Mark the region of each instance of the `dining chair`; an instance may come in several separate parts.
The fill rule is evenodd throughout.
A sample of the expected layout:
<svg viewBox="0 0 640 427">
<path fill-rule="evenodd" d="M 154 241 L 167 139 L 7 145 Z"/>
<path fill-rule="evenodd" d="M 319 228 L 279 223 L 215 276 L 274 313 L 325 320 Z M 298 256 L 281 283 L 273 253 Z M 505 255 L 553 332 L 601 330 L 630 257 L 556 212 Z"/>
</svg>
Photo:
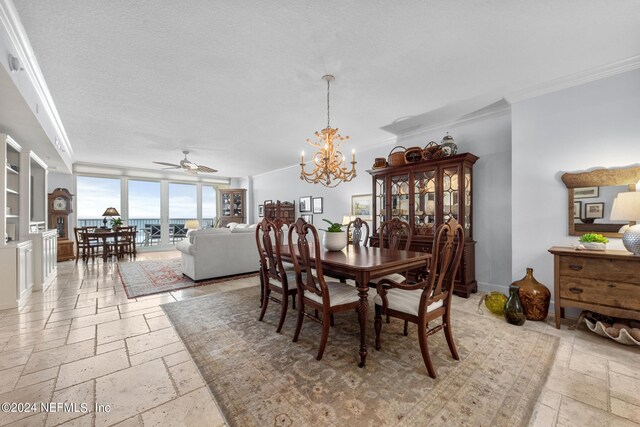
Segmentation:
<svg viewBox="0 0 640 427">
<path fill-rule="evenodd" d="M 436 378 L 436 373 L 431 360 L 427 340 L 429 336 L 443 329 L 450 352 L 455 360 L 460 360 L 453 338 L 451 324 L 451 301 L 454 280 L 461 260 L 464 247 L 464 231 L 462 227 L 453 217 L 447 223 L 440 225 L 436 231 L 430 267 L 426 280 L 418 283 L 397 282 L 387 279 L 379 281 L 377 288 L 378 294 L 374 297 L 375 311 L 375 348 L 380 351 L 381 343 L 382 314 L 405 320 L 405 335 L 407 335 L 406 322 L 411 322 L 418 325 L 418 337 L 423 360 L 429 374 L 432 378 Z M 442 319 L 440 325 L 430 328 L 429 323 L 438 318 Z"/>
<path fill-rule="evenodd" d="M 405 250 L 409 250 L 411 245 L 413 233 L 411 227 L 408 222 L 393 217 L 392 219 L 382 223 L 379 230 L 379 247 L 383 248 L 396 250 L 400 249 Z M 385 276 L 379 278 L 371 279 L 370 283 L 375 285 L 380 281 L 384 279 L 392 280 L 397 282 L 401 282 L 406 280 L 407 273 L 403 274 L 395 273 Z M 402 239 L 406 239 L 403 246 L 402 243 Z"/>
<path fill-rule="evenodd" d="M 117 233 L 112 244 L 112 250 L 118 259 L 122 258 L 126 255 L 135 258 L 137 254 L 136 242 L 137 226 L 123 226 L 116 229 Z"/>
<path fill-rule="evenodd" d="M 76 245 L 76 250 L 75 265 L 81 257 L 84 263 L 91 257 L 93 261 L 98 254 L 99 257 L 102 246 L 97 239 L 91 239 L 87 237 L 87 233 L 95 230 L 95 227 L 74 227 L 74 234 Z"/>
<path fill-rule="evenodd" d="M 281 247 L 283 239 L 282 229 L 283 223 L 280 221 L 270 221 L 265 217 L 261 222 L 257 224 L 255 235 L 257 248 L 260 256 L 260 268 L 262 287 L 262 307 L 258 321 L 262 321 L 266 312 L 269 300 L 279 303 L 281 306 L 279 323 L 276 332 L 280 333 L 285 320 L 288 308 L 288 299 L 290 295 L 293 300 L 293 306 L 295 309 L 295 297 L 297 294 L 297 287 L 295 283 L 295 272 L 290 270 L 288 272 L 284 267 L 281 256 Z M 281 299 L 271 296 L 272 291 L 279 294 Z"/>
<path fill-rule="evenodd" d="M 321 255 L 320 242 L 316 228 L 300 217 L 294 224 L 290 225 L 288 233 L 288 243 L 295 270 L 298 293 L 298 317 L 293 342 L 297 342 L 301 330 L 304 316 L 322 325 L 322 333 L 319 348 L 316 359 L 321 360 L 327 343 L 331 322 L 331 318 L 334 313 L 357 309 L 359 302 L 358 294 L 353 287 L 343 283 L 331 281 L 327 282 L 324 277 Z M 305 312 L 307 306 L 322 313 L 322 317 Z M 311 247 L 313 247 L 315 258 L 315 266 L 311 260 Z M 360 322 L 360 334 L 364 333 L 365 323 Z M 297 243 L 294 247 L 294 231 L 297 235 Z M 309 241 L 308 235 L 312 236 L 312 242 Z"/>
<path fill-rule="evenodd" d="M 352 221 L 348 223 L 347 230 L 347 234 L 349 241 L 349 243 L 355 246 L 361 246 L 365 247 L 368 246 L 369 232 L 369 226 L 367 222 L 358 217 L 357 217 Z"/>
</svg>

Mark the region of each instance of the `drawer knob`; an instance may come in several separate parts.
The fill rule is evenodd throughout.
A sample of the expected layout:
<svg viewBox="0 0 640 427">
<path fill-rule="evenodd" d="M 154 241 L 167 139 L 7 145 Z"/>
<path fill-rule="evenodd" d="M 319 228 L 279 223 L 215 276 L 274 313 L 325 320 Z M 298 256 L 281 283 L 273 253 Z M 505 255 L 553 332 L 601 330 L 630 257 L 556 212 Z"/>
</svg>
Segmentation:
<svg viewBox="0 0 640 427">
<path fill-rule="evenodd" d="M 575 287 L 572 287 L 568 290 L 573 293 L 575 294 L 579 294 L 583 292 L 583 289 Z"/>
<path fill-rule="evenodd" d="M 571 264 L 570 263 L 569 268 L 570 270 L 574 271 L 578 271 L 582 270 L 583 267 L 581 265 Z"/>
</svg>

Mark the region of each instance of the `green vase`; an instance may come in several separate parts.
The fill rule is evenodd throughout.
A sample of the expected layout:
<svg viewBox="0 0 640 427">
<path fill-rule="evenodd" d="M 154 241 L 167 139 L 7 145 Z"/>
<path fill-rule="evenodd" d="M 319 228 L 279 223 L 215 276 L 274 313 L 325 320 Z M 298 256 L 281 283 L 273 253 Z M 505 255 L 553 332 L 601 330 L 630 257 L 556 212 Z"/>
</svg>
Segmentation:
<svg viewBox="0 0 640 427">
<path fill-rule="evenodd" d="M 525 323 L 526 319 L 520 299 L 519 294 L 519 286 L 511 285 L 509 288 L 509 298 L 506 303 L 504 309 L 504 313 L 505 319 L 507 323 L 519 326 L 523 325 Z"/>
</svg>

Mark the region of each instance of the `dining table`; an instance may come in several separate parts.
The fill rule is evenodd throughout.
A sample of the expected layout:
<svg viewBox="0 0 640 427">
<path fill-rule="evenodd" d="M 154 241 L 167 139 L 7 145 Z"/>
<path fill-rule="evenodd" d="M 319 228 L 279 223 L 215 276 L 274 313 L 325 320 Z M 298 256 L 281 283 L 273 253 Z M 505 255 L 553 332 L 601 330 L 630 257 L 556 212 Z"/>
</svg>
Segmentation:
<svg viewBox="0 0 640 427">
<path fill-rule="evenodd" d="M 116 231 L 109 229 L 96 229 L 96 231 L 88 231 L 83 234 L 84 238 L 88 239 L 92 239 L 101 240 L 103 248 L 102 255 L 103 261 L 106 262 L 108 258 L 109 252 L 109 243 L 115 239 L 120 233 Z"/>
<path fill-rule="evenodd" d="M 425 270 L 431 258 L 431 254 L 422 252 L 389 249 L 374 247 L 365 247 L 358 245 L 349 245 L 340 251 L 329 251 L 321 247 L 319 254 L 325 275 L 355 280 L 357 293 L 359 297 L 358 312 L 359 321 L 362 327 L 360 328 L 359 367 L 365 367 L 367 355 L 366 332 L 366 325 L 369 307 L 368 302 L 369 284 L 371 280 L 395 273 L 404 273 L 410 270 Z M 283 261 L 292 262 L 289 245 L 284 245 L 280 247 L 281 256 Z M 309 245 L 311 262 L 315 265 L 317 257 L 314 245 Z M 297 248 L 293 252 L 299 256 Z"/>
</svg>

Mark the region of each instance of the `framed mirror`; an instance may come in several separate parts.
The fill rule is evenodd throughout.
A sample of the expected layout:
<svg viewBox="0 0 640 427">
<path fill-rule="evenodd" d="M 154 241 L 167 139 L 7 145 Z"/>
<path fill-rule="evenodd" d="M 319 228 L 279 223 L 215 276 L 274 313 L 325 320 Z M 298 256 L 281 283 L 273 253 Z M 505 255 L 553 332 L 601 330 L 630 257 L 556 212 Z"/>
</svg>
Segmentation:
<svg viewBox="0 0 640 427">
<path fill-rule="evenodd" d="M 564 173 L 561 178 L 568 190 L 568 213 L 569 235 L 579 236 L 588 233 L 598 233 L 608 237 L 614 237 L 621 238 L 620 228 L 627 224 L 627 221 L 614 221 L 610 220 L 611 209 L 615 198 L 619 192 L 636 191 L 636 184 L 640 185 L 640 165 L 622 168 L 596 169 L 588 172 Z"/>
</svg>

